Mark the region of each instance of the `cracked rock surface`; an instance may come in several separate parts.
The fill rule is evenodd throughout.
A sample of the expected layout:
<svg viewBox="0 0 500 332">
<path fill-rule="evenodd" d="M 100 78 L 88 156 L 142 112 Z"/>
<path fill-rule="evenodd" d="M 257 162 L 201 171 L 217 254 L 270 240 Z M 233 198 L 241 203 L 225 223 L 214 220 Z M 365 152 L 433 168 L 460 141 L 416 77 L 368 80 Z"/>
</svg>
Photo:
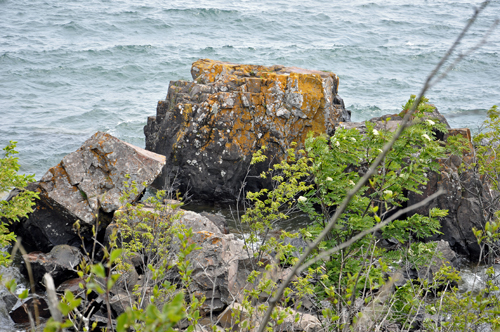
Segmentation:
<svg viewBox="0 0 500 332">
<path fill-rule="evenodd" d="M 82 145 L 79 149 L 65 156 L 59 164 L 49 169 L 39 182 L 30 184 L 28 189 L 38 191 L 40 199 L 36 201 L 36 206 L 33 213 L 26 219 L 15 225 L 15 232 L 36 250 L 47 252 L 57 245 L 66 244 L 80 247 L 82 242 L 77 233 L 73 228 L 73 224 L 79 219 L 81 227 L 81 234 L 85 237 L 99 217 L 98 232 L 106 227 L 106 217 L 109 216 L 123 204 L 137 200 L 145 188 L 144 181 L 147 187 L 159 174 L 165 162 L 165 157 L 132 145 L 103 132 L 97 132 Z M 119 201 L 125 190 L 124 183 L 127 173 L 130 177 L 130 181 L 136 181 L 138 189 L 137 195 L 131 195 L 125 203 Z"/>
<path fill-rule="evenodd" d="M 275 161 L 280 159 L 293 141 L 302 146 L 309 132 L 331 134 L 336 124 L 342 121 L 349 121 L 350 117 L 338 92 L 339 79 L 334 73 L 302 69 L 297 67 L 245 65 L 202 59 L 193 63 L 191 73 L 194 81 L 171 81 L 166 99 L 158 103 L 156 116 L 148 118 L 148 122 L 144 129 L 147 149 L 166 156 L 167 164 L 155 184 L 158 188 L 173 185 L 197 199 L 208 201 L 233 200 L 237 198 L 253 154 L 264 145 L 268 148 L 266 154 Z M 248 177 L 246 190 L 257 190 L 267 185 L 255 177 Z M 268 168 L 269 163 L 255 168 L 249 175 L 257 175 Z"/>
</svg>

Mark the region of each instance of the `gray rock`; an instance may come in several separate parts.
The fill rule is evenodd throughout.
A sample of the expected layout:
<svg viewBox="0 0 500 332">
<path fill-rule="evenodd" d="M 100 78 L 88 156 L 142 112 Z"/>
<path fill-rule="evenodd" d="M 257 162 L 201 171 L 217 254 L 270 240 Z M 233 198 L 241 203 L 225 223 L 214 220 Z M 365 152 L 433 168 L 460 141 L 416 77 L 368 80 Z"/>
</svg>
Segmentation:
<svg viewBox="0 0 500 332">
<path fill-rule="evenodd" d="M 40 197 L 32 214 L 13 227 L 15 232 L 28 243 L 34 246 L 33 250 L 48 251 L 53 247 L 60 244 L 66 244 L 79 246 L 82 241 L 72 225 L 79 219 L 80 225 L 80 236 L 91 238 L 91 230 L 99 217 L 98 232 L 105 228 L 109 222 L 110 215 L 123 204 L 120 199 L 126 189 L 123 184 L 126 180 L 125 175 L 130 175 L 130 180 L 136 181 L 138 189 L 138 195 L 131 195 L 125 203 L 137 200 L 145 188 L 143 184 L 149 185 L 158 176 L 166 162 L 165 157 L 134 146 L 105 133 L 97 132 L 76 151 L 65 156 L 59 164 L 49 169 L 39 182 L 31 185 L 29 189 L 38 191 Z"/>
<path fill-rule="evenodd" d="M 276 309 L 281 312 L 285 312 L 286 316 L 283 320 L 281 324 L 275 327 L 276 331 L 287 331 L 292 332 L 296 331 L 311 332 L 319 332 L 324 330 L 322 325 L 318 318 L 310 314 L 304 313 L 300 313 L 290 308 L 277 307 Z M 218 317 L 219 323 L 223 328 L 230 329 L 234 331 L 239 330 L 242 321 L 246 321 L 254 327 L 248 331 L 257 331 L 262 317 L 258 314 L 250 314 L 243 306 L 236 302 L 228 306 Z"/>
<path fill-rule="evenodd" d="M 256 260 L 244 247 L 244 243 L 232 234 L 223 234 L 216 225 L 206 218 L 194 212 L 185 211 L 183 216 L 178 220 L 174 222 L 173 227 L 180 225 L 194 229 L 189 241 L 196 244 L 201 248 L 190 253 L 186 258 L 191 262 L 192 272 L 192 282 L 189 290 L 199 298 L 205 296 L 206 300 L 201 308 L 201 312 L 220 311 L 235 300 L 242 300 L 245 289 L 250 289 L 255 286 L 247 281 L 247 277 L 253 269 L 259 269 Z M 175 268 L 167 271 L 167 277 L 175 283 L 180 276 Z M 179 251 L 179 246 L 177 242 L 173 241 L 170 260 L 174 262 Z"/>
<path fill-rule="evenodd" d="M 393 132 L 401 125 L 403 118 L 398 114 L 388 114 L 382 116 L 373 118 L 367 121 L 374 123 L 374 129 L 379 130 L 387 130 Z M 449 129 L 451 129 L 445 117 L 435 108 L 433 112 L 427 114 L 422 118 L 417 118 L 413 120 L 413 122 L 422 121 L 429 119 L 434 121 L 443 123 Z M 337 126 L 346 129 L 355 129 L 359 130 L 362 134 L 366 133 L 366 126 L 365 122 L 340 122 Z M 437 138 L 441 140 L 445 140 L 445 133 L 436 133 Z"/>
<path fill-rule="evenodd" d="M 207 218 L 215 224 L 223 234 L 229 234 L 228 225 L 227 221 L 226 221 L 225 217 L 220 214 L 216 214 L 205 212 L 201 212 L 200 215 Z"/>
<path fill-rule="evenodd" d="M 117 317 L 123 313 L 124 313 L 127 308 L 131 307 L 131 303 L 135 302 L 134 301 L 129 294 L 125 293 L 120 293 L 116 295 L 115 295 L 110 298 L 110 305 L 112 309 L 115 316 L 116 317 Z"/>
<path fill-rule="evenodd" d="M 423 279 L 427 279 L 432 282 L 433 277 L 438 270 L 442 267 L 446 265 L 452 266 L 456 268 L 459 268 L 458 256 L 451 248 L 448 242 L 441 240 L 438 241 L 434 256 L 432 260 L 430 265 L 420 268 L 417 272 L 419 278 Z"/>
<path fill-rule="evenodd" d="M 15 306 L 18 300 L 18 299 L 16 296 L 9 293 L 8 293 L 4 295 L 3 294 L 2 298 L 5 304 L 5 308 L 7 311 L 11 311 L 14 306 Z"/>
</svg>

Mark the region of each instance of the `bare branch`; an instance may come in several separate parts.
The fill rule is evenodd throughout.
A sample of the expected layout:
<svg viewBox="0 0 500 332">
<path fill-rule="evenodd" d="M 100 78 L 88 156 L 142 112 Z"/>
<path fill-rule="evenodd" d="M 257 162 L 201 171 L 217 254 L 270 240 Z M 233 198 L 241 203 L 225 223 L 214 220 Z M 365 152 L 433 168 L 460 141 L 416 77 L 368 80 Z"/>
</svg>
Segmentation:
<svg viewBox="0 0 500 332">
<path fill-rule="evenodd" d="M 59 309 L 58 308 L 58 303 L 59 303 L 55 288 L 54 282 L 52 277 L 49 273 L 45 273 L 44 278 L 48 299 L 49 308 L 51 315 L 54 319 L 56 321 L 60 323 L 62 323 L 62 315 Z M 63 332 L 67 330 L 63 329 Z"/>
<path fill-rule="evenodd" d="M 378 224 L 373 227 L 358 234 L 347 241 L 335 247 L 323 252 L 317 256 L 301 265 L 297 270 L 297 274 L 299 274 L 311 265 L 333 254 L 338 251 L 347 247 L 351 245 L 362 238 L 368 234 L 372 233 L 384 227 L 396 219 L 400 216 L 405 214 L 420 207 L 424 206 L 445 192 L 444 190 L 440 189 L 435 193 L 422 201 L 404 209 L 400 210 L 388 219 Z"/>
<path fill-rule="evenodd" d="M 329 221 L 325 228 L 312 244 L 303 253 L 287 278 L 281 285 L 276 294 L 269 302 L 268 308 L 263 318 L 259 327 L 258 332 L 263 332 L 266 328 L 272 313 L 278 301 L 282 296 L 286 288 L 311 253 L 331 231 L 339 218 L 344 212 L 351 200 L 355 195 L 367 182 L 370 177 L 375 173 L 377 168 L 406 128 L 411 125 L 410 120 L 421 100 L 431 85 L 431 82 L 454 52 L 478 16 L 490 2 L 490 0 L 486 0 L 476 9 L 474 14 L 455 41 L 427 78 L 418 96 L 410 109 L 405 115 L 401 124 L 390 141 L 385 145 L 381 152 L 365 174 L 358 182 L 353 189 L 348 192 L 346 197 L 337 209 L 335 214 Z"/>
</svg>

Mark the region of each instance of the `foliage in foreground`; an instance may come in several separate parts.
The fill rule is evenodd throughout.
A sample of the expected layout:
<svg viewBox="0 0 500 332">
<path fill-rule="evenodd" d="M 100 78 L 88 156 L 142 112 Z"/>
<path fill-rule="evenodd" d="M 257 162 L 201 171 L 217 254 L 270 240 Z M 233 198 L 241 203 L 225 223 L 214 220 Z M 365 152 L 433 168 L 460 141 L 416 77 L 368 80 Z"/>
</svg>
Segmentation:
<svg viewBox="0 0 500 332">
<path fill-rule="evenodd" d="M 475 330 L 486 325 L 498 329 L 500 310 L 498 277 L 492 268 L 486 270 L 487 279 L 483 288 L 461 294 L 455 284 L 461 279 L 452 267 L 444 266 L 430 279 L 419 279 L 398 283 L 407 271 L 424 269 L 433 263 L 436 253 L 434 244 L 419 242 L 424 238 L 439 232 L 439 218 L 447 213 L 435 208 L 428 216 L 412 215 L 393 222 L 374 235 L 369 235 L 324 259 L 318 260 L 291 284 L 267 325 L 269 331 L 282 329 L 287 324 L 297 324 L 301 318 L 297 313 L 308 298 L 317 303 L 322 300 L 321 322 L 325 331 L 351 331 L 374 330 L 392 327 L 398 330 L 457 331 Z M 296 236 L 308 242 L 320 232 L 341 201 L 377 155 L 392 133 L 382 128 L 377 129 L 367 122 L 367 134 L 362 136 L 358 131 L 339 129 L 332 138 L 310 136 L 303 150 L 289 149 L 287 158 L 262 176 L 272 176 L 275 189 L 248 194 L 248 200 L 252 203 L 241 220 L 250 226 L 251 232 L 246 241 L 247 249 L 257 257 L 257 262 L 268 261 L 262 269 L 257 264 L 247 280 L 254 286 L 248 290 L 239 310 L 235 310 L 234 322 L 242 332 L 260 324 L 259 319 L 279 285 L 272 276 L 273 271 L 282 271 L 297 261 L 297 249 L 286 242 Z M 173 331 L 181 321 L 187 322 L 188 331 L 193 331 L 200 317 L 199 309 L 204 300 L 188 292 L 191 270 L 187 256 L 197 247 L 189 241 L 191 231 L 175 224 L 181 214 L 176 206 L 162 204 L 164 192 L 159 193 L 140 206 L 125 205 L 118 220 L 120 232 L 112 235 L 112 252 L 106 252 L 102 263 L 83 261 L 78 270 L 85 282 L 80 285 L 82 292 L 78 297 L 67 291 L 57 306 L 63 317 L 60 321 L 50 319 L 44 331 L 59 331 L 68 327 L 88 331 L 97 326 L 85 316 L 91 306 L 91 294 L 99 294 L 109 307 L 110 292 L 120 280 L 120 276 L 133 268 L 131 258 L 140 257 L 147 276 L 146 287 L 127 288 L 132 304 L 113 324 L 110 316 L 107 331 Z M 461 149 L 451 143 L 445 147 L 434 139 L 435 131 L 447 130 L 433 118 L 427 118 L 425 110 L 433 110 L 425 106 L 416 116 L 421 120 L 407 130 L 380 166 L 375 176 L 354 198 L 342 218 L 314 255 L 334 247 L 387 219 L 405 204 L 406 191 L 420 192 L 419 187 L 427 183 L 426 172 L 440 170 L 436 160 Z M 491 252 L 500 235 L 498 218 L 495 214 L 483 230 L 475 230 L 478 242 L 486 252 Z M 297 233 L 282 232 L 277 236 L 271 236 L 282 221 L 293 216 L 295 212 L 306 213 L 313 224 Z M 487 120 L 493 133 L 475 140 L 487 149 L 480 156 L 493 155 L 499 146 L 492 143 L 500 134 L 500 122 L 493 107 Z M 483 176 L 494 174 L 496 158 L 478 158 L 476 165 Z M 173 284 L 166 276 L 173 268 L 180 277 L 179 283 Z M 175 260 L 170 254 L 173 242 L 180 248 Z M 380 241 L 389 240 L 393 247 L 380 247 Z M 255 155 L 255 162 L 265 160 L 261 151 Z M 16 285 L 12 282 L 5 285 L 14 293 Z M 130 192 L 137 190 L 132 182 Z M 425 312 L 425 319 L 419 318 Z"/>
<path fill-rule="evenodd" d="M 33 210 L 34 203 L 34 199 L 38 198 L 38 194 L 24 189 L 28 183 L 34 181 L 34 175 L 26 175 L 18 174 L 20 167 L 18 160 L 15 156 L 18 152 L 15 150 L 16 142 L 12 141 L 3 149 L 4 154 L 0 161 L 0 195 L 15 189 L 20 190 L 19 194 L 9 201 L 4 200 L 0 200 L 0 247 L 5 247 L 13 243 L 16 238 L 14 232 L 9 232 L 8 227 L 4 220 L 16 221 L 25 216 Z M 10 262 L 10 254 L 6 251 L 0 251 L 0 265 L 8 265 Z"/>
</svg>

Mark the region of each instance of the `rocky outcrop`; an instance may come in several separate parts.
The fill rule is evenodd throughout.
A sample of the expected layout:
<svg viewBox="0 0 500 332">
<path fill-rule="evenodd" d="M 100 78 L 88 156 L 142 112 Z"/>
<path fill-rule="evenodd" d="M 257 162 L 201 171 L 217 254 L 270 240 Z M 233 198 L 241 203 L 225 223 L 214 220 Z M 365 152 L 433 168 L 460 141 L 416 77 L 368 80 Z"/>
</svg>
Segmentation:
<svg viewBox="0 0 500 332">
<path fill-rule="evenodd" d="M 170 83 L 166 100 L 158 103 L 156 116 L 148 118 L 148 122 L 144 129 L 147 149 L 166 156 L 167 164 L 155 185 L 161 187 L 173 185 L 199 199 L 208 200 L 233 200 L 238 197 L 243 180 L 247 182 L 247 189 L 255 191 L 266 185 L 260 180 L 250 177 L 245 180 L 253 153 L 266 145 L 268 157 L 280 158 L 292 142 L 303 143 L 308 133 L 332 133 L 336 124 L 342 121 L 349 121 L 350 116 L 338 94 L 339 78 L 331 72 L 313 71 L 294 67 L 242 65 L 204 59 L 194 62 L 191 71 L 193 81 L 174 81 Z M 252 175 L 260 174 L 263 169 L 255 169 Z"/>
<path fill-rule="evenodd" d="M 82 242 L 73 225 L 78 220 L 80 224 L 80 232 L 82 236 L 91 235 L 91 228 L 99 220 L 97 232 L 106 227 L 106 217 L 110 218 L 113 212 L 121 206 L 120 198 L 126 189 L 124 185 L 126 175 L 130 175 L 130 180 L 137 183 L 138 193 L 129 196 L 125 202 L 132 202 L 138 199 L 145 188 L 143 184 L 150 185 L 157 176 L 165 163 L 165 157 L 134 146 L 105 133 L 97 132 L 76 151 L 65 156 L 59 164 L 49 169 L 39 182 L 30 185 L 28 189 L 39 192 L 39 196 L 33 213 L 13 226 L 15 232 L 36 250 L 47 252 L 57 245 L 62 244 L 73 245 L 79 247 Z"/>
</svg>

